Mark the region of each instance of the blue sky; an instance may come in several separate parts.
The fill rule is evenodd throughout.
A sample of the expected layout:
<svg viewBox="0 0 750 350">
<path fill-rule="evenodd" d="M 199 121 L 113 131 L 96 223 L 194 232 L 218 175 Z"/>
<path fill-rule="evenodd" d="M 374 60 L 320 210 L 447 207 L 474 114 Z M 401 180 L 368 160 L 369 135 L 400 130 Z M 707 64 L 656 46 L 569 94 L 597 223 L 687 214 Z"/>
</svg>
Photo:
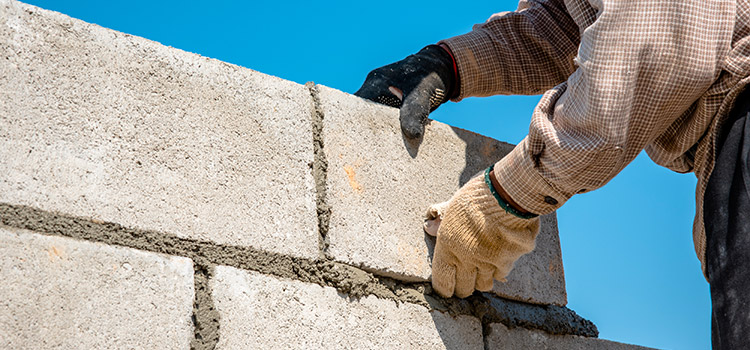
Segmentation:
<svg viewBox="0 0 750 350">
<path fill-rule="evenodd" d="M 473 24 L 482 22 L 493 13 L 516 9 L 515 1 L 475 1 L 461 7 L 458 2 L 430 1 L 333 1 L 322 3 L 311 1 L 200 1 L 59 1 L 31 0 L 32 4 L 106 27 L 301 83 L 312 81 L 348 92 L 355 92 L 370 70 L 397 60 L 443 38 L 468 32 Z M 691 229 L 693 219 L 695 178 L 692 174 L 680 175 L 655 165 L 642 154 L 603 189 L 575 197 L 558 211 L 558 215 L 569 301 L 569 307 L 598 325 L 601 338 L 659 348 L 678 349 L 710 349 L 710 306 L 709 291 L 693 249 Z M 432 114 L 432 118 L 507 142 L 516 143 L 526 135 L 530 116 L 539 96 L 498 96 L 489 98 L 470 98 L 458 103 L 448 103 Z"/>
</svg>

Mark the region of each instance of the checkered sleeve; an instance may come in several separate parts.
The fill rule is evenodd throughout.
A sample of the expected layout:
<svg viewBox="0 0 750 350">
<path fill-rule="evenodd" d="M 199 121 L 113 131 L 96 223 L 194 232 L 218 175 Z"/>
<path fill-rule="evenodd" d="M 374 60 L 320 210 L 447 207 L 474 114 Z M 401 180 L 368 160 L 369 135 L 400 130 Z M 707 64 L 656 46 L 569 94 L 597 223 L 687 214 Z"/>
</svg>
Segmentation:
<svg viewBox="0 0 750 350">
<path fill-rule="evenodd" d="M 533 114 L 528 136 L 508 155 L 494 167 L 497 180 L 514 200 L 524 209 L 537 214 L 546 214 L 558 208 L 574 194 L 594 190 L 604 185 L 637 156 L 645 147 L 695 108 L 694 104 L 719 76 L 722 59 L 731 46 L 732 28 L 731 21 L 720 20 L 734 13 L 729 3 L 698 0 L 652 1 L 640 0 L 618 1 L 591 1 L 600 7 L 595 21 L 581 31 L 580 43 L 574 60 L 576 68 L 566 80 L 545 93 Z M 507 79 L 518 70 L 536 69 L 541 66 L 555 67 L 558 61 L 552 60 L 540 65 L 496 62 L 496 69 L 507 73 L 487 73 L 495 79 Z M 506 27 L 501 37 L 516 37 L 515 27 Z M 472 86 L 478 78 L 469 76 L 462 86 Z M 498 83 L 505 87 L 494 90 L 505 91 L 508 83 Z"/>
<path fill-rule="evenodd" d="M 501 160 L 495 168 L 498 181 L 518 204 L 533 213 L 544 214 L 553 211 L 573 195 L 601 187 L 632 161 L 643 148 L 661 134 L 683 115 L 691 112 L 691 106 L 714 82 L 721 70 L 720 61 L 730 45 L 732 27 L 729 21 L 716 21 L 730 11 L 725 4 L 700 1 L 632 1 L 606 1 L 596 21 L 583 32 L 576 62 L 578 68 L 564 83 L 545 93 L 533 114 L 529 134 L 510 154 Z"/>
<path fill-rule="evenodd" d="M 441 41 L 450 47 L 457 61 L 460 80 L 460 95 L 453 100 L 457 101 L 470 96 L 487 96 L 501 94 L 539 94 L 565 80 L 574 70 L 573 59 L 577 50 L 579 37 L 578 27 L 566 11 L 561 0 L 521 2 L 518 11 L 497 13 L 484 23 L 475 25 L 471 32 Z"/>
</svg>

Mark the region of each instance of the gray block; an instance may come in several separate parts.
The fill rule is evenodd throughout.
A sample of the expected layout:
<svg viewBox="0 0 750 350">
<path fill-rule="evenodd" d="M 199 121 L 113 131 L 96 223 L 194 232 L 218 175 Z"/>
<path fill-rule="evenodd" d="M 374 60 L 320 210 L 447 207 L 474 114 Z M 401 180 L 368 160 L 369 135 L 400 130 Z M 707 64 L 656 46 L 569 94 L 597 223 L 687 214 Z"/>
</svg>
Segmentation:
<svg viewBox="0 0 750 350">
<path fill-rule="evenodd" d="M 314 183 L 310 168 L 313 158 L 310 93 L 304 86 L 87 23 L 14 1 L 0 0 L 0 201 L 117 223 L 136 228 L 169 232 L 186 238 L 259 248 L 265 250 L 310 258 L 319 257 Z"/>
<path fill-rule="evenodd" d="M 461 185 L 512 150 L 513 146 L 467 131 L 433 121 L 428 125 L 422 142 L 418 145 L 406 141 L 401 134 L 397 109 L 389 108 L 328 88 L 319 87 L 320 100 L 325 117 L 323 133 L 328 164 L 327 184 L 328 203 L 331 207 L 330 227 L 327 236 L 329 243 L 328 253 L 338 261 L 359 266 L 375 273 L 405 280 L 424 281 L 431 275 L 430 264 L 434 241 L 422 232 L 423 212 L 432 204 L 448 200 Z M 534 251 L 521 259 L 505 284 L 496 283 L 495 292 L 502 296 L 527 302 L 563 305 L 567 302 L 559 241 L 554 213 L 543 219 L 543 228 Z"/>
<path fill-rule="evenodd" d="M 0 343 L 1 349 L 188 349 L 193 336 L 192 313 L 194 294 L 193 267 L 190 259 L 160 255 L 131 249 L 58 237 L 43 236 L 26 231 L 0 227 Z"/>
<path fill-rule="evenodd" d="M 297 281 L 281 279 L 228 267 L 218 266 L 212 284 L 215 305 L 220 315 L 220 336 L 217 349 L 253 349 L 257 348 L 286 349 L 483 349 L 482 330 L 479 320 L 469 316 L 452 317 L 437 311 L 429 312 L 426 308 L 412 304 L 398 304 L 394 301 L 381 299 L 371 296 L 353 300 L 331 288 Z"/>
<path fill-rule="evenodd" d="M 576 336 L 566 336 L 552 335 L 539 331 L 520 328 L 509 329 L 504 325 L 495 323 L 489 326 L 489 333 L 485 338 L 486 350 L 515 350 L 519 349 L 534 350 L 647 350 L 651 348 L 609 341 L 601 339 Z"/>
<path fill-rule="evenodd" d="M 515 300 L 539 304 L 552 304 L 562 306 L 567 305 L 567 297 L 564 272 L 561 254 L 561 250 L 557 226 L 556 214 L 552 213 L 541 217 L 541 228 L 536 242 L 536 246 L 533 252 L 523 256 L 515 263 L 514 268 L 505 283 L 494 281 L 493 292 L 498 295 L 507 297 Z"/>
</svg>

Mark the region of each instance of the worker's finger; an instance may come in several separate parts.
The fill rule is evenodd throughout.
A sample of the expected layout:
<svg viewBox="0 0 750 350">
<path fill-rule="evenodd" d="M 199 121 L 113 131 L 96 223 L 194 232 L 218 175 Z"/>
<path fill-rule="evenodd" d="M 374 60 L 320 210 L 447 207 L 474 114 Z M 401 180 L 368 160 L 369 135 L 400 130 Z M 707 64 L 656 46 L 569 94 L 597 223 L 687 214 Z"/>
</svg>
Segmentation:
<svg viewBox="0 0 750 350">
<path fill-rule="evenodd" d="M 496 280 L 505 283 L 503 282 L 507 282 L 506 276 L 507 278 L 507 273 L 500 269 L 495 269 L 494 276 L 493 276 L 495 281 Z"/>
<path fill-rule="evenodd" d="M 431 220 L 440 218 L 441 219 L 448 207 L 450 202 L 446 201 L 441 203 L 431 205 L 427 210 L 425 214 L 425 220 Z"/>
<path fill-rule="evenodd" d="M 464 264 L 459 264 L 456 269 L 455 295 L 460 298 L 464 298 L 467 297 L 473 293 L 475 289 L 477 275 L 477 271 L 476 267 L 472 266 L 468 266 Z"/>
<path fill-rule="evenodd" d="M 403 134 L 409 139 L 420 139 L 424 133 L 424 125 L 427 119 L 428 111 L 426 107 L 422 105 L 416 105 L 413 103 L 408 105 L 404 104 L 401 108 L 400 113 L 400 123 Z"/>
<path fill-rule="evenodd" d="M 426 233 L 432 236 L 437 236 L 438 231 L 441 223 L 444 212 L 448 209 L 449 201 L 431 205 L 428 209 L 425 214 L 425 221 L 423 225 L 423 228 Z"/>
<path fill-rule="evenodd" d="M 403 100 L 403 94 L 402 90 L 394 86 L 389 86 L 388 90 L 393 94 L 400 100 Z"/>
<path fill-rule="evenodd" d="M 439 239 L 436 245 L 432 262 L 432 285 L 434 290 L 442 297 L 450 297 L 454 294 L 455 280 L 456 275 L 455 258 L 452 253 L 446 250 Z"/>
<path fill-rule="evenodd" d="M 494 269 L 483 268 L 478 270 L 475 286 L 476 290 L 483 291 L 489 291 L 492 289 L 494 281 L 493 276 L 494 278 Z"/>
<path fill-rule="evenodd" d="M 424 77 L 413 89 L 408 89 L 404 91 L 405 95 L 403 101 L 400 112 L 400 120 L 402 131 L 407 138 L 412 139 L 418 139 L 422 137 L 424 132 L 424 126 L 431 111 L 433 106 L 437 107 L 444 97 L 440 94 L 445 93 L 441 90 L 436 91 L 433 87 L 437 85 L 437 81 L 441 79 L 434 73 Z"/>
<path fill-rule="evenodd" d="M 431 236 L 437 236 L 438 231 L 442 220 L 439 218 L 431 220 L 425 220 L 423 226 L 424 232 Z"/>
<path fill-rule="evenodd" d="M 434 290 L 441 296 L 447 298 L 453 296 L 455 284 L 455 267 L 451 265 L 438 265 L 436 269 L 434 264 L 433 266 L 432 275 L 432 285 Z"/>
</svg>

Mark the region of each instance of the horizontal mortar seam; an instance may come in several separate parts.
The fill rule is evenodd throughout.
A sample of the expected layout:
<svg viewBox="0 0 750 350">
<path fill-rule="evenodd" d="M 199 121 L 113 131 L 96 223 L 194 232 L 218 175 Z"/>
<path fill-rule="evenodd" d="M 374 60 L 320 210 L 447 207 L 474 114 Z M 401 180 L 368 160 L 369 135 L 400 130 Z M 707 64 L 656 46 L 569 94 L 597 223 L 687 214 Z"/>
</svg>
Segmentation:
<svg viewBox="0 0 750 350">
<path fill-rule="evenodd" d="M 312 260 L 259 250 L 251 247 L 242 247 L 225 245 L 179 237 L 171 234 L 130 228 L 114 223 L 109 223 L 50 212 L 26 206 L 0 203 L 0 225 L 29 230 L 48 235 L 60 236 L 121 246 L 163 254 L 187 257 L 205 264 L 230 266 L 274 276 L 331 287 L 354 298 L 371 295 L 401 303 L 410 303 L 420 305 L 431 311 L 447 312 L 453 316 L 467 315 L 479 318 L 483 324 L 497 322 L 502 323 L 511 328 L 518 327 L 541 330 L 551 334 L 567 334 L 595 337 L 599 334 L 592 322 L 582 318 L 566 307 L 533 305 L 501 298 L 484 293 L 476 293 L 467 299 L 443 298 L 432 294 L 430 283 L 411 283 L 374 275 L 366 271 L 346 264 L 324 260 Z M 538 321 L 524 316 L 538 313 Z"/>
</svg>

